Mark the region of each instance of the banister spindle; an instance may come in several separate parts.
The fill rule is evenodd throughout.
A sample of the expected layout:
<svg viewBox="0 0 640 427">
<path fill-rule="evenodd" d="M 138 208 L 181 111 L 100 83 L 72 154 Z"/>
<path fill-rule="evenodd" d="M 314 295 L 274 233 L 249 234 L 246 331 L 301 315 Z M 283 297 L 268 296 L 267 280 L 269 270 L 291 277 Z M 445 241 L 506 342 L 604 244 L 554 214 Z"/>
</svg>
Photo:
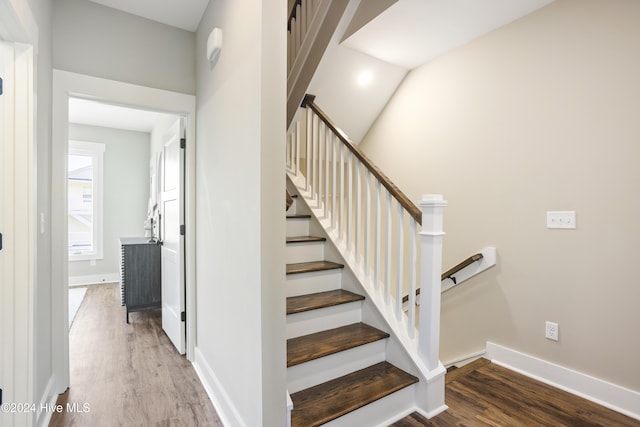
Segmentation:
<svg viewBox="0 0 640 427">
<path fill-rule="evenodd" d="M 381 185 L 379 180 L 376 180 L 375 185 L 375 219 L 374 242 L 374 286 L 378 289 L 380 285 L 380 268 L 381 262 L 380 255 L 381 237 L 380 239 L 381 231 Z"/>
<path fill-rule="evenodd" d="M 300 151 L 301 127 L 299 122 L 296 122 L 296 131 L 295 142 L 296 146 L 295 153 L 296 151 L 295 164 L 295 175 L 298 176 L 300 175 Z"/>
<path fill-rule="evenodd" d="M 327 218 L 329 212 L 330 178 L 330 169 L 329 165 L 330 159 L 330 152 L 331 138 L 332 132 L 327 127 L 325 135 L 325 159 L 324 157 L 325 165 L 325 183 L 324 190 L 325 188 L 324 197 L 324 217 Z"/>
<path fill-rule="evenodd" d="M 336 136 L 332 135 L 332 193 L 332 205 L 331 226 L 334 230 L 336 228 L 337 214 L 337 178 L 337 157 L 338 142 Z"/>
<path fill-rule="evenodd" d="M 345 223 L 346 229 L 346 241 L 347 251 L 351 251 L 352 241 L 352 231 L 353 225 L 352 221 L 353 205 L 353 155 L 349 150 L 347 153 L 347 193 L 346 204 L 347 202 L 346 211 Z"/>
<path fill-rule="evenodd" d="M 410 227 L 409 236 L 410 245 L 409 252 L 409 261 L 408 265 L 409 271 L 409 289 L 408 293 L 409 297 L 408 306 L 408 317 L 407 332 L 412 339 L 415 335 L 416 323 L 415 303 L 417 286 L 416 281 L 416 242 L 417 238 L 416 221 L 410 217 L 409 220 Z"/>
<path fill-rule="evenodd" d="M 360 257 L 361 215 L 362 202 L 361 189 L 361 164 L 360 160 L 356 160 L 356 165 L 355 169 L 356 177 L 355 216 L 355 237 L 354 241 L 355 245 L 355 260 L 358 265 L 361 261 Z"/>
<path fill-rule="evenodd" d="M 322 164 L 323 160 L 326 130 L 326 125 L 323 121 L 320 124 L 318 139 L 318 182 L 317 201 L 316 208 L 320 208 L 322 204 L 323 198 L 324 169 Z"/>
<path fill-rule="evenodd" d="M 311 177 L 312 179 L 311 170 L 312 146 L 313 132 L 313 127 L 314 115 L 311 109 L 307 107 L 306 134 L 306 191 L 309 192 L 311 191 Z"/>
<path fill-rule="evenodd" d="M 396 315 L 399 320 L 403 313 L 402 303 L 404 287 L 404 279 L 403 275 L 404 265 L 404 210 L 400 204 L 398 204 L 398 253 L 397 257 L 398 257 L 396 277 Z"/>
<path fill-rule="evenodd" d="M 384 288 L 385 302 L 388 304 L 391 298 L 391 270 L 392 262 L 391 258 L 392 232 L 392 197 L 390 192 L 386 191 L 386 216 L 385 221 L 386 225 L 386 229 L 385 260 L 385 279 Z"/>
<path fill-rule="evenodd" d="M 318 117 L 314 115 L 313 130 L 313 140 L 312 163 L 312 169 L 313 167 L 312 176 L 312 196 L 313 200 L 317 200 L 318 182 L 317 175 L 318 175 L 317 160 L 318 133 L 319 131 L 319 121 Z"/>
<path fill-rule="evenodd" d="M 365 221 L 363 237 L 364 253 L 364 267 L 365 275 L 369 277 L 370 271 L 369 264 L 370 246 L 371 224 L 371 172 L 367 169 L 365 169 L 365 184 L 366 188 L 365 195 L 366 193 L 365 206 Z"/>
<path fill-rule="evenodd" d="M 345 176 L 344 178 L 345 170 L 345 163 L 344 152 L 345 148 L 339 142 L 338 144 L 340 155 L 340 161 L 339 165 L 340 171 L 340 195 L 339 214 L 339 218 L 338 225 L 339 229 L 338 233 L 341 240 L 344 236 L 345 226 L 345 206 L 346 202 L 344 197 L 345 191 Z"/>
</svg>

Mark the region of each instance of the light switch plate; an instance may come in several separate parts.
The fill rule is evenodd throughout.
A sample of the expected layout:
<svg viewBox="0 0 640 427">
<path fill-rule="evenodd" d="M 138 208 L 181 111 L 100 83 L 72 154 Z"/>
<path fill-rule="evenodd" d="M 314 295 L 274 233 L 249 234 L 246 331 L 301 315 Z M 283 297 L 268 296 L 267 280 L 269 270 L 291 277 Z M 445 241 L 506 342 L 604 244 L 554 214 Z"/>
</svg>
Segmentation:
<svg viewBox="0 0 640 427">
<path fill-rule="evenodd" d="M 547 211 L 547 228 L 552 229 L 576 229 L 576 215 L 575 211 Z"/>
</svg>

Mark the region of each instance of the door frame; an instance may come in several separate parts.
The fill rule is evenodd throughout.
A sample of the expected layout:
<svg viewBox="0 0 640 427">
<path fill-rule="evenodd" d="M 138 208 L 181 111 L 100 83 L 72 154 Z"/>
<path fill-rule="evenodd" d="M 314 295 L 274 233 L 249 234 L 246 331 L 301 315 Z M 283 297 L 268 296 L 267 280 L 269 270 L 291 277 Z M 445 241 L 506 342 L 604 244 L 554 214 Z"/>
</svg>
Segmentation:
<svg viewBox="0 0 640 427">
<path fill-rule="evenodd" d="M 51 213 L 52 235 L 53 339 L 53 366 L 56 378 L 55 391 L 62 394 L 69 386 L 68 282 L 68 271 L 66 183 L 68 143 L 68 97 L 82 98 L 124 106 L 175 114 L 185 118 L 187 144 L 185 154 L 185 215 L 186 231 L 185 251 L 187 255 L 185 265 L 186 306 L 187 316 L 186 332 L 187 348 L 186 358 L 193 362 L 196 336 L 195 271 L 195 130 L 196 105 L 195 96 L 53 69 L 52 160 L 51 171 L 52 199 Z"/>
<path fill-rule="evenodd" d="M 7 381 L 3 386 L 9 391 L 3 396 L 3 401 L 37 402 L 39 396 L 35 396 L 36 355 L 34 348 L 36 315 L 35 310 L 36 256 L 37 240 L 35 220 L 37 207 L 36 162 L 36 94 L 35 61 L 38 43 L 38 27 L 27 3 L 17 5 L 12 0 L 0 0 L 0 40 L 13 45 L 16 70 L 14 83 L 10 89 L 5 84 L 5 92 L 14 94 L 12 129 L 5 135 L 0 135 L 6 148 L 12 152 L 13 161 L 8 168 L 0 164 L 4 187 L 16 196 L 7 203 L 0 199 L 0 207 L 12 221 L 12 230 L 5 232 L 4 246 L 12 248 L 11 256 L 8 260 L 13 272 L 0 282 L 0 327 L 6 335 L 12 338 L 13 345 L 4 347 L 0 359 L 0 370 Z M 29 426 L 34 424 L 38 413 L 25 413 L 16 416 L 15 421 Z M 0 424 L 5 419 L 0 413 Z"/>
</svg>

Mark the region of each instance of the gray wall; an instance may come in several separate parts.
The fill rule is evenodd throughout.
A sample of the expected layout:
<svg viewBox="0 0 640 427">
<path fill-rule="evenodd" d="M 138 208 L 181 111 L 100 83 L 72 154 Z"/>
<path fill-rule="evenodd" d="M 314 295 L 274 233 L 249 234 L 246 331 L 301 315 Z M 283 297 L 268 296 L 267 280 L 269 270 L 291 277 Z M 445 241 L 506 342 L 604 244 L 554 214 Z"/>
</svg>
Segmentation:
<svg viewBox="0 0 640 427">
<path fill-rule="evenodd" d="M 640 356 L 637 328 L 640 323 L 640 289 L 633 275 L 633 267 L 640 257 L 640 201 L 638 194 L 640 147 L 640 86 L 637 81 L 640 74 L 640 2 L 625 0 L 561 0 L 410 72 L 360 146 L 414 201 L 425 193 L 443 193 L 449 204 L 445 211 L 444 267 L 450 267 L 485 246 L 497 246 L 498 266 L 443 295 L 441 341 L 444 362 L 483 349 L 487 340 L 640 392 L 640 375 L 630 375 Z M 577 230 L 548 230 L 545 213 L 549 210 L 577 210 Z M 545 320 L 559 322 L 560 342 L 544 339 Z"/>
<path fill-rule="evenodd" d="M 90 265 L 90 261 L 69 261 L 69 275 L 71 283 L 76 276 L 112 276 L 118 274 L 120 257 L 118 242 L 119 237 L 133 237 L 144 236 L 144 223 L 147 212 L 149 192 L 149 164 L 150 134 L 148 133 L 74 124 L 69 124 L 69 140 L 105 143 L 104 164 L 104 215 L 103 219 L 104 235 L 104 259 L 96 261 L 95 266 Z"/>
<path fill-rule="evenodd" d="M 38 27 L 38 47 L 35 70 L 36 72 L 35 81 L 37 113 L 36 117 L 37 171 L 36 208 L 38 214 L 43 214 L 45 218 L 44 233 L 37 233 L 36 277 L 34 301 L 35 318 L 34 323 L 35 374 L 34 382 L 35 386 L 34 395 L 36 399 L 42 399 L 53 373 L 51 325 L 52 321 L 51 298 L 52 293 L 51 272 L 51 227 L 49 222 L 51 193 L 50 180 L 51 132 L 52 67 L 52 33 L 51 16 L 52 4 L 51 0 L 28 0 L 28 4 Z"/>
<path fill-rule="evenodd" d="M 210 2 L 197 33 L 197 52 L 204 52 L 207 38 L 214 25 L 224 30 L 224 45 L 215 68 L 197 54 L 197 92 L 196 226 L 198 231 L 196 268 L 197 294 L 197 363 L 202 372 L 214 374 L 217 379 L 207 378 L 217 399 L 223 403 L 217 409 L 232 420 L 226 425 L 269 426 L 284 426 L 286 378 L 285 363 L 284 224 L 285 216 L 281 205 L 285 186 L 284 156 L 286 71 L 285 4 L 281 2 L 217 0 Z"/>
<path fill-rule="evenodd" d="M 191 32 L 169 26 L 100 5 L 86 0 L 57 0 L 53 3 L 54 53 L 53 68 L 114 80 L 195 95 L 195 34 Z"/>
</svg>

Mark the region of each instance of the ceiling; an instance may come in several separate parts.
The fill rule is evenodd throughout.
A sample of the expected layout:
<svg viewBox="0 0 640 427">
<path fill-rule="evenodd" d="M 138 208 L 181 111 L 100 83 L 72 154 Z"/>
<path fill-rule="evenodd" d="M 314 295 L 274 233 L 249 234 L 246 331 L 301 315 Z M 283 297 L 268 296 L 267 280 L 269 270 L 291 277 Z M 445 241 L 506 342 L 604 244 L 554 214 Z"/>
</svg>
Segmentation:
<svg viewBox="0 0 640 427">
<path fill-rule="evenodd" d="M 343 44 L 348 47 L 382 60 L 409 69 L 414 68 L 450 50 L 518 19 L 552 2 L 552 0 L 399 0 L 346 39 Z"/>
<path fill-rule="evenodd" d="M 174 115 L 149 111 L 103 103 L 84 99 L 74 98 L 69 98 L 69 122 L 72 123 L 142 132 L 150 133 L 158 122 Z"/>
<path fill-rule="evenodd" d="M 90 1 L 152 20 L 189 31 L 194 32 L 196 31 L 202 16 L 210 0 L 90 0 Z"/>
<path fill-rule="evenodd" d="M 360 141 L 407 73 L 412 69 L 547 5 L 553 0 L 351 0 L 335 35 L 326 51 L 310 85 L 309 92 L 318 95 L 317 102 L 344 130 L 356 144 Z M 190 31 L 195 31 L 210 0 L 88 0 L 99 4 Z M 77 106 L 70 105 L 70 122 L 80 123 L 148 132 L 154 119 L 153 113 L 130 109 L 121 110 L 117 107 L 76 99 Z M 359 85 L 356 81 L 364 72 L 369 74 L 369 85 Z"/>
</svg>

